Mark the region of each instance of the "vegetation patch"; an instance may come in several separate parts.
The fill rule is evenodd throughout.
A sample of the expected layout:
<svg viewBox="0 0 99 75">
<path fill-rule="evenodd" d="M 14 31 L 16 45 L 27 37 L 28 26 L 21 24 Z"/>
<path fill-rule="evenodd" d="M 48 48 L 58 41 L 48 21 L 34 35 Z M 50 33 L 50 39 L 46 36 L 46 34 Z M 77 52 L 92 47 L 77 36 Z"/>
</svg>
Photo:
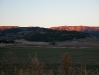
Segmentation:
<svg viewBox="0 0 99 75">
<path fill-rule="evenodd" d="M 98 75 L 99 67 L 99 59 L 98 61 L 99 53 L 99 48 L 89 48 L 79 49 L 63 48 L 52 48 L 36 47 L 7 47 L 5 47 L 0 48 L 0 70 L 2 74 L 0 75 L 4 75 L 8 73 L 8 74 L 13 75 L 31 75 Z"/>
</svg>

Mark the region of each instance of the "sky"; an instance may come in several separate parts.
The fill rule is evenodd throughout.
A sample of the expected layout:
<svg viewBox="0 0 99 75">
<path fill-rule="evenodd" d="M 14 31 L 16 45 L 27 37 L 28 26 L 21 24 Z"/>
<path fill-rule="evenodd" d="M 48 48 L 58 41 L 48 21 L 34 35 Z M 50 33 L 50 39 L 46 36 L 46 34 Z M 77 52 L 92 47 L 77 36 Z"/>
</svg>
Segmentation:
<svg viewBox="0 0 99 75">
<path fill-rule="evenodd" d="M 0 0 L 0 26 L 18 26 L 23 27 L 32 26 L 36 27 L 35 26 L 43 27 L 47 28 L 55 26 L 66 26 L 64 25 L 71 26 L 76 26 L 80 25 L 85 26 L 99 26 L 99 0 Z"/>
</svg>

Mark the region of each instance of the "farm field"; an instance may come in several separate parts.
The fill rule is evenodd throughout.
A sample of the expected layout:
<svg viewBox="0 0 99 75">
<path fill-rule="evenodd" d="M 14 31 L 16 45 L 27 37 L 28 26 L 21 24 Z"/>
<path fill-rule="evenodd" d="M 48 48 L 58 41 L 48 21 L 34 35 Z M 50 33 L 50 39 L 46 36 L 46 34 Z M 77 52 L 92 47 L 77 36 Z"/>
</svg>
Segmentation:
<svg viewBox="0 0 99 75">
<path fill-rule="evenodd" d="M 43 75 L 42 74 L 38 74 L 39 73 L 43 73 L 43 74 L 44 75 L 45 75 L 46 72 L 46 75 L 54 75 L 52 74 L 60 75 L 65 75 L 64 72 L 64 71 L 61 67 L 62 63 L 62 56 L 64 53 L 68 53 L 71 58 L 71 60 L 72 60 L 70 65 L 73 68 L 71 69 L 72 70 L 66 71 L 65 72 L 66 73 L 71 73 L 70 75 L 74 74 L 75 71 L 75 75 L 79 74 L 84 75 L 88 74 L 89 75 L 98 75 L 99 71 L 99 48 L 68 48 L 58 47 L 60 48 L 56 47 L 39 47 L 25 46 L 21 47 L 11 46 L 13 47 L 9 46 L 10 47 L 6 46 L 4 47 L 0 47 L 0 69 L 1 75 L 7 74 L 7 73 L 11 75 L 17 75 L 15 74 L 21 75 L 25 75 L 23 74 L 20 73 L 24 73 L 26 74 L 26 71 L 28 75 L 29 73 L 33 73 L 34 71 L 34 74 L 32 75 L 35 75 L 35 72 L 39 75 Z M 80 70 L 81 65 L 83 65 L 81 69 Z M 28 69 L 30 71 L 28 72 L 27 71 Z M 43 64 L 43 68 L 42 70 L 42 66 Z M 66 59 L 68 57 L 67 55 Z M 69 67 L 66 68 L 69 69 Z M 59 68 L 61 69 L 59 70 L 58 70 Z M 80 68 L 78 69 L 76 69 L 76 68 Z M 87 68 L 82 68 L 85 67 Z M 73 67 L 74 68 L 75 68 L 74 70 Z M 82 74 L 81 72 L 82 70 Z M 37 58 L 34 58 L 35 57 Z M 35 64 L 32 64 L 33 63 Z M 87 66 L 84 66 L 85 65 Z M 42 71 L 43 69 L 43 72 Z M 86 72 L 85 71 L 86 69 Z M 59 71 L 59 74 L 58 73 Z M 84 71 L 84 74 L 83 73 Z"/>
<path fill-rule="evenodd" d="M 61 58 L 62 54 L 67 53 L 72 57 L 72 65 L 80 64 L 84 63 L 82 64 L 91 65 L 99 65 L 99 48 L 84 48 L 80 49 L 74 48 L 51 48 L 45 47 L 47 48 L 41 47 L 1 47 L 0 50 L 0 61 L 2 61 L 2 57 L 10 59 L 8 54 L 8 56 L 9 57 L 5 57 L 7 54 L 6 55 L 7 51 L 10 55 L 9 51 L 10 52 L 14 53 L 11 55 L 13 56 L 9 56 L 11 57 L 16 56 L 16 61 L 19 62 L 26 62 L 30 59 L 28 58 L 32 59 L 35 55 L 36 54 L 39 61 L 40 62 L 46 64 L 60 64 L 61 62 Z"/>
</svg>

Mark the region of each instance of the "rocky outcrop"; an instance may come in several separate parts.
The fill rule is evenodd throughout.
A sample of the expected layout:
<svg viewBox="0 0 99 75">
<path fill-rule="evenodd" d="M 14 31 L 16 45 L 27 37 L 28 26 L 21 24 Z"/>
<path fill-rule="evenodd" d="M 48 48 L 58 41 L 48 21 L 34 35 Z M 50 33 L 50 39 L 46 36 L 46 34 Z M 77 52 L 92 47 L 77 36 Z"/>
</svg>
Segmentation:
<svg viewBox="0 0 99 75">
<path fill-rule="evenodd" d="M 61 30 L 74 31 L 99 31 L 99 27 L 90 26 L 92 27 L 88 26 L 60 26 L 56 27 L 52 27 L 49 29 L 56 30 Z"/>
<path fill-rule="evenodd" d="M 14 28 L 18 28 L 20 26 L 0 26 L 0 30 L 2 30 Z"/>
</svg>

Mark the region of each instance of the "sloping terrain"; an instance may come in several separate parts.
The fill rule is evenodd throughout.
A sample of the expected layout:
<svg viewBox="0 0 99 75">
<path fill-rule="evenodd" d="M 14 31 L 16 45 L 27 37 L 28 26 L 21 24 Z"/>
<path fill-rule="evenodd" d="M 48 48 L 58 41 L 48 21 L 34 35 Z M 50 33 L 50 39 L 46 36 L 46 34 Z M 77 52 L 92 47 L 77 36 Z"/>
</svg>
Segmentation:
<svg viewBox="0 0 99 75">
<path fill-rule="evenodd" d="M 52 27 L 49 29 L 56 30 L 62 30 L 73 31 L 77 31 L 90 33 L 95 34 L 99 34 L 99 27 L 95 27 L 83 26 L 59 26 L 57 27 Z"/>
<path fill-rule="evenodd" d="M 90 35 L 86 33 L 75 31 L 68 31 L 64 30 L 58 31 L 60 30 L 54 30 L 45 28 L 35 27 L 19 27 L 17 28 L 13 28 L 9 29 L 1 30 L 0 35 L 0 39 L 5 41 L 5 39 L 8 40 L 23 39 L 30 41 L 37 41 L 41 42 L 42 40 L 42 42 L 57 41 L 65 41 L 70 40 L 79 39 L 87 37 L 91 36 Z"/>
<path fill-rule="evenodd" d="M 18 28 L 20 26 L 0 26 L 0 30 L 2 30 L 14 28 Z"/>
</svg>

